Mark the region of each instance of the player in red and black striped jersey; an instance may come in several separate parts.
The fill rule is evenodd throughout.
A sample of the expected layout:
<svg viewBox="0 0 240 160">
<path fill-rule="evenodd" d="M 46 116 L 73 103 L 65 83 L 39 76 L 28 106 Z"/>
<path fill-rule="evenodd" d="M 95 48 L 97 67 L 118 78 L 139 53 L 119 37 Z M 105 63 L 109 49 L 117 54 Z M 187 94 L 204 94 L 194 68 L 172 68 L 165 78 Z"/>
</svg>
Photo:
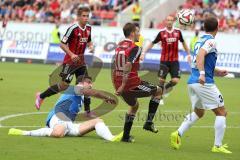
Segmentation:
<svg viewBox="0 0 240 160">
<path fill-rule="evenodd" d="M 68 88 L 69 85 L 73 78 L 73 75 L 75 75 L 77 80 L 77 77 L 84 75 L 88 75 L 86 66 L 84 58 L 84 53 L 87 46 L 89 47 L 89 50 L 93 50 L 93 44 L 91 41 L 91 28 L 92 27 L 87 24 L 88 22 L 90 10 L 88 6 L 79 6 L 78 11 L 78 18 L 77 16 L 78 23 L 76 23 L 72 25 L 68 28 L 61 41 L 60 47 L 61 47 L 66 54 L 63 61 L 63 67 L 62 71 L 60 74 L 61 78 L 62 76 L 62 81 L 55 85 L 51 86 L 45 91 L 41 93 L 37 93 L 36 98 L 35 105 L 38 110 L 40 109 L 40 106 L 44 99 Z M 90 114 L 90 98 L 85 96 L 84 101 L 85 111 Z"/>
<path fill-rule="evenodd" d="M 172 16 L 168 16 L 167 18 L 167 22 L 166 27 L 159 32 L 154 41 L 151 43 L 145 48 L 141 57 L 141 59 L 143 59 L 147 51 L 153 47 L 155 43 L 161 43 L 162 50 L 161 55 L 160 63 L 159 76 L 160 85 L 163 86 L 165 82 L 168 72 L 171 76 L 171 80 L 164 86 L 166 91 L 170 89 L 178 83 L 180 78 L 180 72 L 178 56 L 178 45 L 179 41 L 182 43 L 183 47 L 187 53 L 188 55 L 188 60 L 189 64 L 191 62 L 191 58 L 190 53 L 185 41 L 184 40 L 181 31 L 178 29 L 173 27 L 173 23 L 175 18 Z"/>
<path fill-rule="evenodd" d="M 137 112 L 139 104 L 136 98 L 144 97 L 148 97 L 153 96 L 149 103 L 149 110 L 146 122 L 143 127 L 144 129 L 156 133 L 159 131 L 154 127 L 154 125 L 152 121 L 157 110 L 162 92 L 162 88 L 160 87 L 141 80 L 138 75 L 139 65 L 139 60 L 141 53 L 141 48 L 134 43 L 139 40 L 139 28 L 134 25 L 136 24 L 128 23 L 124 26 L 123 31 L 126 39 L 120 42 L 117 47 L 115 51 L 114 62 L 112 76 L 114 86 L 116 90 L 116 94 L 122 97 L 125 102 L 130 106 L 130 108 L 125 118 L 124 131 L 122 141 L 127 142 L 132 142 L 133 140 L 132 136 L 130 136 L 130 132 L 136 112 Z"/>
</svg>

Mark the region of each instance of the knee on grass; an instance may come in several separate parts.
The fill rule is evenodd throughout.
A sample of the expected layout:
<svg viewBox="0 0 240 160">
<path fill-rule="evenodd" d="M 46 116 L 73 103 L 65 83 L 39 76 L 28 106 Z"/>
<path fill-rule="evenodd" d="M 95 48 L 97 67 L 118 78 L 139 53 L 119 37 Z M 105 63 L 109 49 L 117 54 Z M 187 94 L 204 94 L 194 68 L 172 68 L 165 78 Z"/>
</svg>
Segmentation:
<svg viewBox="0 0 240 160">
<path fill-rule="evenodd" d="M 51 136 L 57 138 L 61 138 L 65 136 L 66 127 L 63 125 L 56 125 L 54 128 L 52 133 Z"/>
</svg>

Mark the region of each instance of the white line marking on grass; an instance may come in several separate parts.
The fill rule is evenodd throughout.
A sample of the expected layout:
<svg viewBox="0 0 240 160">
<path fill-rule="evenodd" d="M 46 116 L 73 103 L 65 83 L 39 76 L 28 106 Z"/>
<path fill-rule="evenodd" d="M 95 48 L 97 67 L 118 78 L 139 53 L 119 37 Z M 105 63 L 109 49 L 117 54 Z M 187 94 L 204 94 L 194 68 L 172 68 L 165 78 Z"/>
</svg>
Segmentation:
<svg viewBox="0 0 240 160">
<path fill-rule="evenodd" d="M 0 127 L 3 127 L 1 124 L 2 121 L 12 118 L 17 117 L 29 115 L 35 115 L 49 113 L 47 112 L 29 112 L 27 113 L 21 113 L 9 115 L 1 117 L 0 118 Z"/>
<path fill-rule="evenodd" d="M 0 128 L 35 128 L 46 127 L 44 126 L 29 126 L 25 125 L 17 126 L 5 126 L 1 125 L 1 122 L 8 119 L 16 117 L 24 116 L 29 115 L 36 115 L 50 113 L 48 112 L 29 112 L 27 113 L 20 113 L 16 114 L 8 115 L 1 117 L 0 118 Z M 204 126 L 192 126 L 195 128 L 213 128 L 213 126 L 209 126 L 208 125 Z M 162 128 L 176 128 L 180 126 L 157 126 L 155 127 Z M 111 125 L 113 126 L 109 126 L 109 127 L 114 128 L 121 128 L 124 126 Z M 240 128 L 240 126 L 229 126 L 226 128 L 236 128 L 236 129 Z M 165 110 L 167 111 L 162 111 L 165 112 L 186 112 L 184 111 L 177 111 Z M 239 114 L 240 112 L 228 112 L 231 114 Z M 115 110 L 113 111 L 117 111 L 122 112 L 127 110 Z M 136 128 L 140 128 L 143 126 L 132 126 Z M 148 111 L 146 110 L 145 110 L 143 111 Z"/>
<path fill-rule="evenodd" d="M 28 126 L 22 125 L 20 126 L 1 126 L 0 128 L 43 128 L 47 126 Z M 161 128 L 176 128 L 180 127 L 176 125 L 175 127 L 175 125 L 171 126 L 172 125 L 168 126 L 164 125 L 162 126 L 161 124 L 160 126 L 156 126 L 154 127 Z M 206 125 L 202 125 L 204 126 L 192 126 L 192 128 L 204 128 L 208 129 L 210 128 L 214 128 L 214 126 Z M 112 128 L 123 128 L 123 126 L 117 125 L 110 125 L 107 127 Z M 228 129 L 239 129 L 240 127 L 240 126 L 227 126 Z M 141 128 L 144 126 L 139 126 L 133 125 L 134 128 Z"/>
</svg>

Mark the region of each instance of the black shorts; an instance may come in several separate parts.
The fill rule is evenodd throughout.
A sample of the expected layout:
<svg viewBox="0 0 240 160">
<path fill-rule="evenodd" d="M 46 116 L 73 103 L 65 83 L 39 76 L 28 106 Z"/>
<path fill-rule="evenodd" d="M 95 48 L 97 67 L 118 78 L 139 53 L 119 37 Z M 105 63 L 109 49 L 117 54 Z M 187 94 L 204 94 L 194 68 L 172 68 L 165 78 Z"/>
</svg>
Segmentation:
<svg viewBox="0 0 240 160">
<path fill-rule="evenodd" d="M 156 85 L 151 84 L 145 81 L 142 81 L 140 85 L 139 84 L 136 88 L 129 90 L 131 91 L 123 92 L 121 95 L 125 102 L 130 106 L 135 106 L 137 102 L 137 98 L 148 97 L 152 96 L 152 95 L 156 94 L 158 86 Z"/>
<path fill-rule="evenodd" d="M 85 66 L 78 66 L 66 64 L 63 64 L 63 66 L 62 70 L 60 74 L 60 77 L 62 77 L 62 81 L 66 82 L 67 83 L 71 83 L 72 80 L 74 75 L 75 75 L 76 79 L 80 76 L 88 76 L 87 67 Z"/>
<path fill-rule="evenodd" d="M 159 77 L 163 79 L 167 79 L 166 78 L 168 74 L 169 72 L 170 74 L 172 79 L 173 78 L 180 78 L 180 71 L 179 62 L 177 61 L 171 61 L 173 62 L 167 61 L 161 61 L 160 64 L 160 68 L 158 74 Z"/>
</svg>

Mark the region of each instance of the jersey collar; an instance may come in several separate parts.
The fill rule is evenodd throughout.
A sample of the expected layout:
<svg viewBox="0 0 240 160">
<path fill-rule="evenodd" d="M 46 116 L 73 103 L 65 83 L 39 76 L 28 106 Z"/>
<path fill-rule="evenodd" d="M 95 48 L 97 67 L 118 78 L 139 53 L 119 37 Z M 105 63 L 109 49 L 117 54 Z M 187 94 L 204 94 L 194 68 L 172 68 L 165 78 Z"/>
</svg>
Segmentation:
<svg viewBox="0 0 240 160">
<path fill-rule="evenodd" d="M 175 28 L 173 26 L 171 30 L 168 30 L 166 26 L 165 29 L 168 33 L 172 33 L 173 32 Z"/>
<path fill-rule="evenodd" d="M 214 38 L 214 36 L 210 34 L 206 33 L 203 35 L 208 36 L 212 36 L 210 37 Z"/>
<path fill-rule="evenodd" d="M 134 42 L 130 39 L 126 38 L 123 40 L 128 41 Z"/>
<path fill-rule="evenodd" d="M 82 30 L 84 31 L 86 28 L 86 24 L 84 28 L 83 28 L 78 24 L 80 23 L 77 23 L 78 27 Z"/>
</svg>

